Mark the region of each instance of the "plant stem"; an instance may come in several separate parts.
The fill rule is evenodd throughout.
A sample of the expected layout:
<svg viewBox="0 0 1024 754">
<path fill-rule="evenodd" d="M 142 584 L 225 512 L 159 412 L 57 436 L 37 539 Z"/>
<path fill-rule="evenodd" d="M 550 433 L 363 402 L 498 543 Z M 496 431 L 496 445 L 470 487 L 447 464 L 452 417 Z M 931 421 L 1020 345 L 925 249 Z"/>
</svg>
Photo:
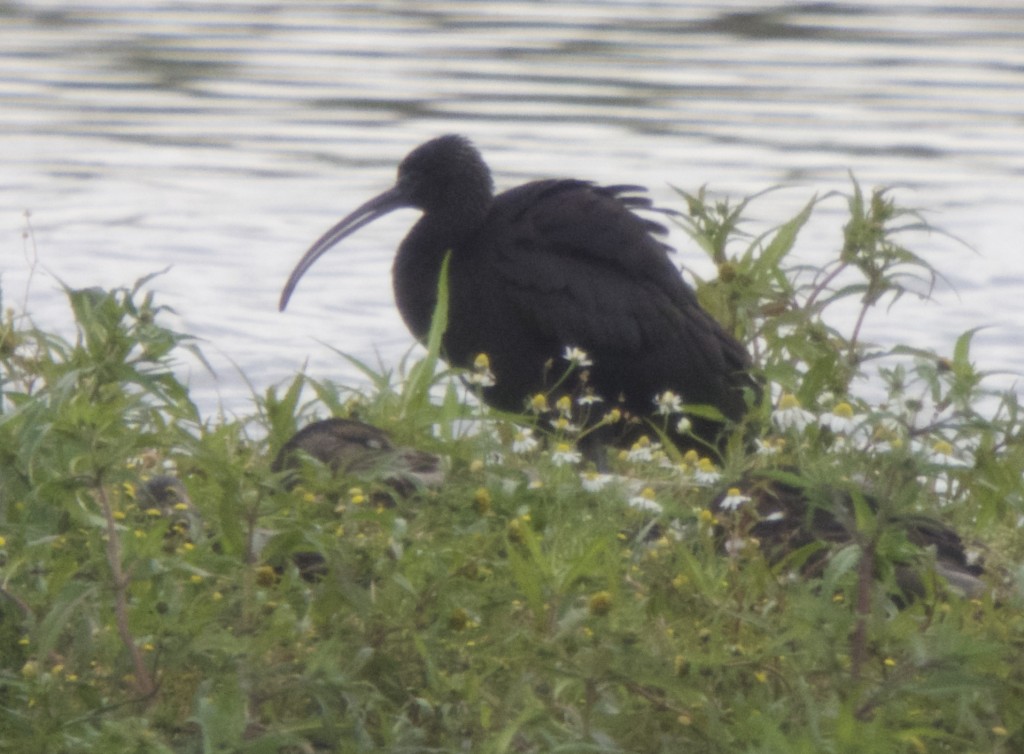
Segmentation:
<svg viewBox="0 0 1024 754">
<path fill-rule="evenodd" d="M 858 574 L 856 612 L 857 618 L 855 627 L 851 637 L 851 677 L 854 682 L 858 681 L 868 653 L 867 642 L 867 622 L 870 612 L 871 589 L 873 581 L 876 541 L 873 539 L 864 545 L 858 568 Z"/>
<path fill-rule="evenodd" d="M 130 579 L 123 569 L 121 544 L 109 498 L 101 481 L 97 479 L 95 487 L 96 496 L 100 502 L 106 524 L 107 536 L 106 551 L 113 578 L 116 622 L 120 638 L 129 651 L 134 668 L 136 688 L 141 697 L 150 697 L 156 692 L 156 686 L 143 657 L 142 651 L 131 635 L 128 617 L 128 589 Z"/>
</svg>

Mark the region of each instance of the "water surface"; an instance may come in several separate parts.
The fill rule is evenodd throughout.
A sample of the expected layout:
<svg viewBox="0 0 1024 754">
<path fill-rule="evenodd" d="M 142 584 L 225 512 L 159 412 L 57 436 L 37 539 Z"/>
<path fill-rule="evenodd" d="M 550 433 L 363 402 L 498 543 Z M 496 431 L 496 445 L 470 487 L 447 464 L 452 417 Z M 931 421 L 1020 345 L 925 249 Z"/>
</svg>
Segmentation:
<svg viewBox="0 0 1024 754">
<path fill-rule="evenodd" d="M 1024 10 L 1018 1 L 959 6 L 929 2 L 787 3 L 713 2 L 266 2 L 196 3 L 104 1 L 75 6 L 39 1 L 0 5 L 0 137 L 4 168 L 0 184 L 4 304 L 27 308 L 41 326 L 66 328 L 69 317 L 57 284 L 116 286 L 172 265 L 153 285 L 177 313 L 177 326 L 202 337 L 218 376 L 183 362 L 203 407 L 248 412 L 250 395 L 238 369 L 260 390 L 306 366 L 312 374 L 355 383 L 360 378 L 330 347 L 393 367 L 412 343 L 391 302 L 390 267 L 393 250 L 417 215 L 403 211 L 362 231 L 320 262 L 302 282 L 287 313 L 275 311 L 280 287 L 305 247 L 340 216 L 392 183 L 396 163 L 411 147 L 439 133 L 458 131 L 473 137 L 494 169 L 499 189 L 539 177 L 569 176 L 648 185 L 661 205 L 677 201 L 669 184 L 738 196 L 781 185 L 754 207 L 759 220 L 776 224 L 815 195 L 849 188 L 849 170 L 866 186 L 897 185 L 900 202 L 929 209 L 928 219 L 969 243 L 974 252 L 937 234 L 914 242 L 956 288 L 939 287 L 936 303 L 901 302 L 888 318 L 878 313 L 868 323 L 867 337 L 948 350 L 962 330 L 986 324 L 977 338 L 977 361 L 986 368 L 1024 371 L 1020 336 L 1024 314 Z M 843 202 L 831 199 L 801 239 L 799 255 L 810 263 L 830 257 L 837 244 Z M 704 274 L 710 267 L 680 233 L 680 262 Z M 25 210 L 31 210 L 31 240 L 23 241 Z"/>
</svg>

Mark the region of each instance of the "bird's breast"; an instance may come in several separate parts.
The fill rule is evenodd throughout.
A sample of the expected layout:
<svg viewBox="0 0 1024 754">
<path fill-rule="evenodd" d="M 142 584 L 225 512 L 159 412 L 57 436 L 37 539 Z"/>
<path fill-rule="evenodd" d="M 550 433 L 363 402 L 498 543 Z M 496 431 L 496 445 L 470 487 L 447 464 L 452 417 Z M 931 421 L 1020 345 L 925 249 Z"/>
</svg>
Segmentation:
<svg viewBox="0 0 1024 754">
<path fill-rule="evenodd" d="M 422 342 L 426 339 L 436 307 L 442 267 L 446 256 L 451 255 L 448 269 L 449 283 L 449 310 L 456 309 L 449 319 L 467 316 L 464 300 L 476 296 L 471 274 L 467 275 L 467 270 L 472 264 L 472 243 L 465 234 L 454 234 L 430 222 L 431 218 L 425 216 L 412 229 L 399 248 L 392 270 L 394 296 L 402 318 L 413 335 Z M 471 305 L 468 314 L 472 316 Z"/>
</svg>

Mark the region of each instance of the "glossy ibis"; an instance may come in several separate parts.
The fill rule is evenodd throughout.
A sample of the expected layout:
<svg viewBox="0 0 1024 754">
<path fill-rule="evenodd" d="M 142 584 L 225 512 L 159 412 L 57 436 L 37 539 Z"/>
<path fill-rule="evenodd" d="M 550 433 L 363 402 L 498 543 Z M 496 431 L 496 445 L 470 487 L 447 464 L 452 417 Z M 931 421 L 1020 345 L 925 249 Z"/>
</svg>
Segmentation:
<svg viewBox="0 0 1024 754">
<path fill-rule="evenodd" d="M 417 208 L 424 213 L 400 245 L 393 266 L 394 295 L 404 321 L 417 339 L 426 339 L 435 307 L 442 261 L 450 250 L 448 326 L 443 338 L 443 356 L 454 366 L 470 368 L 479 354 L 486 353 L 495 382 L 483 390 L 484 401 L 500 409 L 519 412 L 533 394 L 549 390 L 568 370 L 567 348 L 581 348 L 593 363 L 586 371 L 586 386 L 574 381 L 560 384 L 567 394 L 586 389 L 635 417 L 653 415 L 656 396 L 671 390 L 686 403 L 715 407 L 727 421 L 738 422 L 760 390 L 749 375 L 750 359 L 744 347 L 703 309 L 669 257 L 670 248 L 660 240 L 667 229 L 637 213 L 653 208 L 642 187 L 625 185 L 601 186 L 575 179 L 537 180 L 495 195 L 490 170 L 468 139 L 447 134 L 420 145 L 400 162 L 396 185 L 348 214 L 310 247 L 287 280 L 279 302 L 283 311 L 302 275 L 330 248 L 372 221 L 398 208 Z M 718 421 L 695 418 L 692 433 L 706 443 L 716 443 L 724 426 Z"/>
</svg>

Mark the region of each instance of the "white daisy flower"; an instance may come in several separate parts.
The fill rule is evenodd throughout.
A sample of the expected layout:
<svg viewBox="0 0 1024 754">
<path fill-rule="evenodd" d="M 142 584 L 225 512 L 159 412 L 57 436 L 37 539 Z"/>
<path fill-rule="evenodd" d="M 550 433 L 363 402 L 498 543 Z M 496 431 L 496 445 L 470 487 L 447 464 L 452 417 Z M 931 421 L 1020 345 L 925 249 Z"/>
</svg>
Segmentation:
<svg viewBox="0 0 1024 754">
<path fill-rule="evenodd" d="M 704 485 L 708 485 L 716 483 L 721 479 L 721 473 L 710 459 L 702 456 L 699 460 L 693 473 L 693 477 L 696 483 Z"/>
<path fill-rule="evenodd" d="M 556 466 L 569 465 L 579 463 L 582 459 L 582 454 L 569 443 L 558 443 L 552 454 L 552 461 Z"/>
<path fill-rule="evenodd" d="M 627 459 L 631 462 L 648 462 L 653 461 L 655 452 L 661 449 L 660 443 L 653 443 L 648 436 L 643 436 L 633 444 L 627 454 Z"/>
<path fill-rule="evenodd" d="M 589 492 L 598 492 L 608 485 L 614 477 L 610 474 L 605 474 L 590 470 L 582 473 L 580 477 L 583 489 Z"/>
<path fill-rule="evenodd" d="M 828 428 L 835 433 L 849 436 L 853 434 L 862 421 L 862 417 L 855 415 L 852 406 L 847 402 L 844 401 L 837 404 L 830 413 L 822 415 L 819 420 L 821 425 Z"/>
<path fill-rule="evenodd" d="M 658 414 L 666 416 L 677 413 L 681 413 L 683 409 L 683 404 L 680 396 L 670 390 L 666 390 L 655 397 L 654 402 L 656 406 Z"/>
<path fill-rule="evenodd" d="M 814 414 L 801 408 L 798 398 L 790 393 L 784 393 L 779 400 L 779 404 L 772 415 L 772 419 L 781 430 L 785 431 L 791 428 L 802 431 L 815 420 Z"/>
<path fill-rule="evenodd" d="M 522 428 L 516 434 L 513 441 L 512 448 L 513 452 L 517 454 L 524 454 L 529 453 L 537 449 L 539 442 L 533 435 L 533 430 L 529 428 Z"/>
<path fill-rule="evenodd" d="M 654 490 L 649 487 L 645 487 L 639 494 L 629 498 L 628 503 L 631 507 L 654 513 L 661 513 L 663 509 L 661 505 L 656 502 Z"/>
<path fill-rule="evenodd" d="M 719 504 L 722 509 L 729 511 L 734 511 L 750 501 L 750 497 L 742 494 L 740 489 L 736 487 L 732 487 L 727 490 L 726 495 Z"/>
<path fill-rule="evenodd" d="M 573 366 L 582 367 L 589 367 L 593 363 L 588 354 L 583 350 L 577 347 L 573 347 L 567 346 L 561 357 L 570 362 Z"/>
</svg>

